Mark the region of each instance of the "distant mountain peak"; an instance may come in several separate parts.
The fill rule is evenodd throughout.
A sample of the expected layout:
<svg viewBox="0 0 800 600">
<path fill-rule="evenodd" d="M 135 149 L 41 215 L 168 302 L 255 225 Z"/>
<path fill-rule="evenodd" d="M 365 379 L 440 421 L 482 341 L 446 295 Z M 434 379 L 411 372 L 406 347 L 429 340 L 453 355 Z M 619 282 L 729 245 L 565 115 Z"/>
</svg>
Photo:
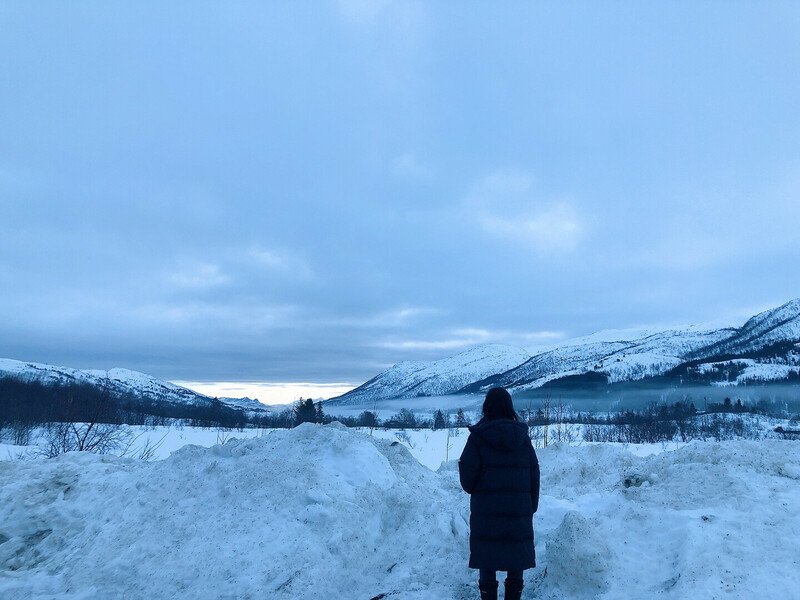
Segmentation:
<svg viewBox="0 0 800 600">
<path fill-rule="evenodd" d="M 708 323 L 682 327 L 656 328 L 611 329 L 564 341 L 531 354 L 524 350 L 500 344 L 485 344 L 468 349 L 453 356 L 427 362 L 402 362 L 379 374 L 361 386 L 333 400 L 332 404 L 356 404 L 394 398 L 409 398 L 422 395 L 444 395 L 462 393 L 479 393 L 494 385 L 520 390 L 552 385 L 560 381 L 599 383 L 603 381 L 611 383 L 662 377 L 679 369 L 681 365 L 739 355 L 750 357 L 761 352 L 772 352 L 771 361 L 780 363 L 781 347 L 795 349 L 800 341 L 800 298 L 750 317 L 741 327 Z M 791 363 L 784 368 L 759 369 L 757 356 L 748 363 L 750 371 L 745 377 L 773 377 L 798 371 Z"/>
<path fill-rule="evenodd" d="M 38 383 L 51 386 L 75 384 L 88 385 L 108 391 L 119 396 L 133 396 L 147 399 L 152 401 L 199 406 L 212 403 L 213 399 L 203 394 L 151 376 L 140 372 L 118 367 L 107 370 L 85 370 L 39 363 L 0 358 L 0 378 L 6 377 L 29 383 Z M 264 405 L 243 399 L 228 399 L 221 402 L 232 407 L 253 411 L 262 410 L 270 410 Z"/>
</svg>

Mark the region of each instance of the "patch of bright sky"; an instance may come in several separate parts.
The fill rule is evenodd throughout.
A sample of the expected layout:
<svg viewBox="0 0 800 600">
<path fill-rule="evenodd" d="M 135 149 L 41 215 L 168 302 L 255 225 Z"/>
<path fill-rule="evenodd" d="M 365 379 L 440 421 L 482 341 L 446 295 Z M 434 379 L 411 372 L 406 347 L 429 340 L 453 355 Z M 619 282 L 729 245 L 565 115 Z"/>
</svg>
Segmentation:
<svg viewBox="0 0 800 600">
<path fill-rule="evenodd" d="M 248 397 L 269 405 L 282 404 L 287 404 L 302 398 L 326 399 L 341 395 L 354 388 L 358 384 L 338 383 L 328 383 L 324 384 L 296 382 L 285 383 L 241 382 L 208 382 L 172 381 L 176 384 L 212 397 L 224 397 L 235 398 Z"/>
</svg>

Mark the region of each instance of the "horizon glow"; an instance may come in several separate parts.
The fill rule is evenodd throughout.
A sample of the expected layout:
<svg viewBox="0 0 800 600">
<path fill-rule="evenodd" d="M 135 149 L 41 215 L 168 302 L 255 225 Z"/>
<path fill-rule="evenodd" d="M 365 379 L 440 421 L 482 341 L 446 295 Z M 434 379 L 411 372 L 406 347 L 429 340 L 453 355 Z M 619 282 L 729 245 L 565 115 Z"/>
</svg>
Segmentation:
<svg viewBox="0 0 800 600">
<path fill-rule="evenodd" d="M 336 383 L 273 382 L 196 382 L 175 380 L 171 383 L 193 390 L 211 397 L 222 397 L 237 398 L 248 397 L 257 400 L 266 405 L 279 405 L 290 404 L 302 398 L 327 399 L 344 394 L 360 384 Z"/>
</svg>

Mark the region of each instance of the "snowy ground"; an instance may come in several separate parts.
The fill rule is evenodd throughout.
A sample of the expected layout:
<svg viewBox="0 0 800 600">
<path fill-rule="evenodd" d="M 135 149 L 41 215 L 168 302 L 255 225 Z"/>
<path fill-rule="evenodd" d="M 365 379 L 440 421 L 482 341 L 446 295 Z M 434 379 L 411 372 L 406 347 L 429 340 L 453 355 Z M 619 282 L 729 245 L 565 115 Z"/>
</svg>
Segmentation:
<svg viewBox="0 0 800 600">
<path fill-rule="evenodd" d="M 455 461 L 435 472 L 421 465 L 402 443 L 339 427 L 306 425 L 207 448 L 187 445 L 162 461 L 148 462 L 75 453 L 52 460 L 0 461 L 0 598 L 65 600 L 97 598 L 218 598 L 369 599 L 385 593 L 387 599 L 475 599 L 475 573 L 467 569 L 468 499 L 458 486 Z M 797 598 L 800 561 L 800 446 L 797 442 L 766 440 L 698 443 L 641 457 L 618 445 L 555 446 L 540 451 L 543 498 L 535 520 L 539 567 L 526 573 L 525 598 Z M 417 451 L 433 460 L 444 450 L 431 431 L 425 444 L 416 444 Z"/>
<path fill-rule="evenodd" d="M 157 427 L 153 428 L 135 427 L 128 427 L 134 440 L 129 451 L 129 456 L 135 456 L 148 443 L 155 446 L 154 459 L 161 460 L 168 458 L 172 453 L 187 445 L 195 445 L 207 447 L 225 443 L 233 439 L 246 439 L 266 436 L 277 430 L 266 429 L 220 430 L 215 428 L 204 428 L 188 427 Z M 362 429 L 368 434 L 380 439 L 399 442 L 406 446 L 417 460 L 432 470 L 437 470 L 443 461 L 459 457 L 467 440 L 467 430 L 443 430 L 433 431 L 428 429 L 406 430 Z M 0 460 L 10 460 L 22 457 L 29 457 L 36 452 L 36 434 L 32 442 L 29 446 L 16 446 L 6 443 L 0 443 Z"/>
</svg>

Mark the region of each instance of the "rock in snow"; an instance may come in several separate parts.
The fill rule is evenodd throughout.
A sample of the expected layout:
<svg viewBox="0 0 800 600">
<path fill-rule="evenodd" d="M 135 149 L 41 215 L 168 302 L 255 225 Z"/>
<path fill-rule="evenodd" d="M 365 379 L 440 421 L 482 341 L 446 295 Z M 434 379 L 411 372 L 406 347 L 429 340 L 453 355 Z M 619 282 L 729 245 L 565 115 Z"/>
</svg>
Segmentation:
<svg viewBox="0 0 800 600">
<path fill-rule="evenodd" d="M 0 597 L 6 600 L 36 599 L 65 600 L 96 598 L 159 599 L 337 598 L 368 600 L 381 594 L 390 599 L 454 599 L 475 597 L 476 572 L 468 570 L 468 497 L 459 488 L 454 461 L 435 472 L 420 465 L 404 446 L 334 425 L 306 425 L 259 438 L 235 440 L 208 449 L 190 445 L 155 463 L 74 453 L 52 460 L 0 461 Z M 538 568 L 527 572 L 525 598 L 662 598 L 689 599 L 733 597 L 795 597 L 799 563 L 800 501 L 797 492 L 800 459 L 795 442 L 768 440 L 695 444 L 643 458 L 615 445 L 556 446 L 540 451 L 543 496 L 536 520 Z"/>
</svg>

